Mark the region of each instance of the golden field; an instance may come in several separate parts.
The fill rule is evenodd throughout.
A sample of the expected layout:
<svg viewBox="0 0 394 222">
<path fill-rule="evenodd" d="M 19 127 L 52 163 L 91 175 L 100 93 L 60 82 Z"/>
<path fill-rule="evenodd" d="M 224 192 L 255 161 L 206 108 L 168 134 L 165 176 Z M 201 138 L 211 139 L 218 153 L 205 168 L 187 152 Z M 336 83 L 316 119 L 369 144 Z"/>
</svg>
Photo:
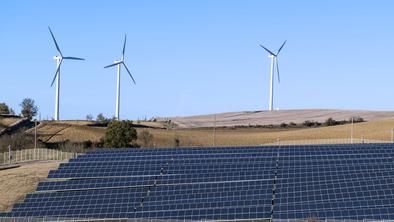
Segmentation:
<svg viewBox="0 0 394 222">
<path fill-rule="evenodd" d="M 166 147 L 173 146 L 176 138 L 180 140 L 180 146 L 212 146 L 215 139 L 215 145 L 220 146 L 255 145 L 274 143 L 278 141 L 298 141 L 302 143 L 309 140 L 334 139 L 347 139 L 351 138 L 352 124 L 313 128 L 276 128 L 272 129 L 262 128 L 217 128 L 215 134 L 213 128 L 174 129 L 148 128 L 137 128 L 138 134 L 145 130 L 150 132 L 154 136 L 153 143 L 155 147 Z M 68 140 L 72 142 L 80 142 L 87 141 L 98 142 L 105 133 L 105 127 L 89 126 L 93 122 L 85 121 L 60 121 L 58 122 L 44 122 L 38 126 L 37 132 L 39 139 L 45 142 L 58 142 Z M 384 119 L 354 124 L 353 127 L 353 137 L 358 139 L 391 141 L 391 132 L 394 127 L 394 118 L 391 119 Z M 34 129 L 30 129 L 29 133 L 34 133 Z M 141 144 L 141 141 L 136 141 Z"/>
</svg>

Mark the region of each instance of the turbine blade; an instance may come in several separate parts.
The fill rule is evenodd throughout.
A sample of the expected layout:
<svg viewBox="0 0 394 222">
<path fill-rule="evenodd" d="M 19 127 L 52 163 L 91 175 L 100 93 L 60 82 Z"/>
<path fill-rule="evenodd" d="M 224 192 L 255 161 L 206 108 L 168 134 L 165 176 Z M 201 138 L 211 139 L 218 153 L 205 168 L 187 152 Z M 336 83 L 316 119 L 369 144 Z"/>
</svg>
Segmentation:
<svg viewBox="0 0 394 222">
<path fill-rule="evenodd" d="M 121 63 L 122 62 L 116 62 L 112 64 L 104 67 L 104 68 L 108 68 L 114 66 L 115 66 Z"/>
<path fill-rule="evenodd" d="M 86 59 L 75 57 L 63 57 L 63 59 L 76 60 L 84 60 Z"/>
<path fill-rule="evenodd" d="M 61 58 L 59 65 L 56 70 L 53 80 L 51 84 L 51 88 L 52 87 L 55 80 L 58 74 L 63 60 Z"/>
<path fill-rule="evenodd" d="M 278 81 L 280 84 L 280 78 L 279 69 L 278 60 L 276 56 L 276 68 L 278 77 Z"/>
<path fill-rule="evenodd" d="M 268 53 L 274 56 L 277 56 L 275 54 L 268 49 L 262 45 L 260 44 L 261 47 L 265 49 Z"/>
<path fill-rule="evenodd" d="M 123 56 L 122 59 L 124 57 L 126 45 L 127 34 L 125 34 L 125 37 L 124 42 L 122 56 Z"/>
<path fill-rule="evenodd" d="M 124 62 L 121 63 L 123 64 L 125 68 L 132 80 L 133 80 L 134 84 L 136 84 L 136 83 L 134 79 L 129 70 Z"/>
<path fill-rule="evenodd" d="M 278 55 L 284 46 L 287 41 L 288 40 L 285 40 L 282 45 L 279 49 L 276 55 Z"/>
<path fill-rule="evenodd" d="M 48 27 L 48 28 L 52 37 L 58 52 L 60 52 L 58 53 L 62 56 L 61 50 L 60 49 L 52 32 L 49 26 Z"/>
</svg>

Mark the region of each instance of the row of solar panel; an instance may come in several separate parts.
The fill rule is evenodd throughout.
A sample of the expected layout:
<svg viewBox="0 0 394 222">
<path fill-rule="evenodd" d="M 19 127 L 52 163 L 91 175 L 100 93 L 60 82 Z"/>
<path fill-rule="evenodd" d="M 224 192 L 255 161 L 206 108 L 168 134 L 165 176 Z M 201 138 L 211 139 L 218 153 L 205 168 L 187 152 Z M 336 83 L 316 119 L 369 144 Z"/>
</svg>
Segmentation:
<svg viewBox="0 0 394 222">
<path fill-rule="evenodd" d="M 242 172 L 242 175 L 233 174 L 229 173 L 226 176 L 217 174 L 199 174 L 195 176 L 186 174 L 182 175 L 169 175 L 171 176 L 164 175 L 159 178 L 157 177 L 123 177 L 105 178 L 105 180 L 101 178 L 95 179 L 77 180 L 55 181 L 51 181 L 39 183 L 36 191 L 55 190 L 84 189 L 92 188 L 90 187 L 94 186 L 96 188 L 110 187 L 139 186 L 150 186 L 154 184 L 159 185 L 177 184 L 198 183 L 202 183 L 230 181 L 239 181 L 266 180 L 271 180 L 270 175 L 262 171 L 246 173 L 248 172 Z"/>
<path fill-rule="evenodd" d="M 231 162 L 230 161 L 223 163 L 212 162 L 200 163 L 193 163 L 192 161 L 187 164 L 176 160 L 170 161 L 171 165 L 167 166 L 169 164 L 152 164 L 142 165 L 134 162 L 129 164 L 128 162 L 119 162 L 111 164 L 105 162 L 95 167 L 93 163 L 81 165 L 77 164 L 63 165 L 59 167 L 58 171 L 69 171 L 99 169 L 107 169 L 116 168 L 139 171 L 153 169 L 157 169 L 165 166 L 170 169 L 175 169 L 185 167 L 193 169 L 197 169 L 216 168 L 225 170 L 228 169 L 230 170 L 236 168 L 241 169 L 245 167 L 252 168 L 272 168 L 277 159 L 266 159 L 251 161 L 243 161 L 242 159 L 238 159 Z M 332 158 L 320 159 L 308 158 L 296 160 L 284 160 L 279 157 L 278 159 L 280 167 L 293 166 L 300 167 L 313 165 L 317 166 L 330 165 L 358 165 L 392 163 L 393 159 L 389 156 L 385 155 L 384 156 L 374 157 L 354 157 L 351 159 L 347 158 Z"/>
<path fill-rule="evenodd" d="M 117 171 L 116 168 L 113 169 L 102 170 L 98 171 L 92 170 L 78 171 L 80 170 L 72 171 L 51 171 L 49 174 L 49 178 L 86 178 L 109 177 L 128 177 L 132 176 L 136 177 L 149 176 L 167 175 L 200 174 L 211 174 L 215 173 L 215 169 L 203 171 L 183 169 L 185 170 L 162 170 L 161 169 L 141 171 L 125 170 L 121 170 Z M 335 165 L 304 168 L 296 167 L 278 168 L 278 178 L 290 178 L 291 176 L 304 177 L 310 175 L 310 177 L 317 177 L 320 175 L 330 176 L 328 175 L 335 175 L 342 172 L 349 174 L 364 172 L 370 172 L 372 167 L 376 171 L 380 171 L 385 172 L 394 170 L 394 164 L 381 164 L 369 165 L 352 165 L 348 166 L 344 165 Z M 264 169 L 260 170 L 256 169 L 247 169 L 252 172 L 255 171 L 270 175 L 272 176 L 273 169 Z M 226 171 L 235 174 L 243 171 L 235 169 Z M 218 170 L 217 175 L 224 174 L 225 171 Z"/>
<path fill-rule="evenodd" d="M 153 219 L 157 218 L 164 219 L 193 220 L 231 220 L 254 219 L 269 218 L 270 214 L 271 206 L 253 206 L 243 207 L 217 208 L 191 209 L 179 210 L 157 211 L 136 212 L 130 211 L 130 207 L 120 208 L 102 208 L 82 209 L 68 210 L 64 209 L 59 211 L 50 211 L 52 210 L 44 211 L 20 212 L 16 212 L 12 214 L 5 214 L 5 216 L 23 217 L 26 216 L 62 216 L 66 215 L 71 218 L 76 218 L 80 217 L 85 218 L 146 218 Z"/>
<path fill-rule="evenodd" d="M 134 162 L 135 161 L 143 163 L 145 162 L 166 161 L 172 160 L 175 156 L 177 160 L 186 160 L 191 159 L 196 160 L 203 159 L 207 159 L 207 160 L 215 158 L 219 159 L 240 158 L 275 158 L 278 154 L 278 152 L 273 153 L 255 152 L 256 153 L 240 154 L 228 154 L 206 155 L 208 154 L 200 155 L 179 155 L 153 156 L 148 156 L 151 158 L 147 158 L 147 156 L 128 155 L 115 156 L 111 156 L 107 155 L 99 156 L 82 155 L 77 158 L 69 161 L 72 163 L 74 162 L 91 161 L 99 162 L 112 161 L 115 159 L 122 161 Z M 334 153 L 332 152 L 320 152 L 312 153 L 309 151 L 297 151 L 298 154 L 291 154 L 290 156 L 288 152 L 279 152 L 279 156 L 283 158 L 296 159 L 303 157 L 309 157 L 325 159 L 331 156 L 342 157 L 340 156 L 363 155 L 373 155 L 380 156 L 384 154 L 393 154 L 393 152 L 385 150 L 378 152 L 375 150 L 367 150 L 354 154 L 354 151 L 346 151 L 342 150 Z"/>
<path fill-rule="evenodd" d="M 393 147 L 391 143 L 383 144 L 385 143 L 369 143 L 367 144 L 320 144 L 302 145 L 304 144 L 296 145 L 285 145 L 277 146 L 279 145 L 267 146 L 248 146 L 226 147 L 206 147 L 168 148 L 159 148 L 161 149 L 153 148 L 150 149 L 148 148 L 141 149 L 137 148 L 127 148 L 105 149 L 99 149 L 94 151 L 90 151 L 88 155 L 100 155 L 110 153 L 118 154 L 131 153 L 152 153 L 156 155 L 162 153 L 187 153 L 202 152 L 206 153 L 235 152 L 240 151 L 245 153 L 245 152 L 257 150 L 271 151 L 275 151 L 279 148 L 282 150 L 293 150 L 302 149 L 307 150 L 318 149 L 333 150 L 358 149 L 356 150 L 371 148 L 385 149 L 389 147 Z"/>
</svg>

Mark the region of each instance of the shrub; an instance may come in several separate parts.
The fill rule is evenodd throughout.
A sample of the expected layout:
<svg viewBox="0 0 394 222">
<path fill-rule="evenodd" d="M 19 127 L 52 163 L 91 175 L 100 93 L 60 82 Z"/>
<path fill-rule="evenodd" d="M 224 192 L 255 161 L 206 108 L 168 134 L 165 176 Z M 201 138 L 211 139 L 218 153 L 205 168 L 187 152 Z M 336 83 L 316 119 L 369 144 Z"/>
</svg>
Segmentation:
<svg viewBox="0 0 394 222">
<path fill-rule="evenodd" d="M 104 147 L 117 148 L 124 147 L 128 147 L 132 146 L 132 142 L 136 140 L 137 138 L 137 132 L 132 126 L 132 121 L 111 121 L 108 125 L 105 135 L 102 139 L 103 145 Z"/>
<path fill-rule="evenodd" d="M 350 124 L 352 122 L 352 118 L 354 123 L 364 122 L 365 121 L 362 117 L 356 116 L 349 119 Z"/>
<path fill-rule="evenodd" d="M 179 147 L 180 145 L 180 141 L 179 137 L 175 137 L 174 140 L 174 147 Z"/>
<path fill-rule="evenodd" d="M 280 125 L 281 128 L 285 128 L 289 125 L 285 123 L 283 121 Z"/>
<path fill-rule="evenodd" d="M 297 124 L 293 122 L 291 122 L 288 124 L 292 127 L 298 126 L 297 125 Z"/>
<path fill-rule="evenodd" d="M 330 117 L 330 118 L 327 119 L 324 124 L 326 126 L 334 126 L 339 124 L 337 121 Z"/>
<path fill-rule="evenodd" d="M 310 127 L 316 127 L 321 125 L 321 123 L 315 121 L 311 121 L 307 120 L 303 122 L 303 126 Z"/>
</svg>

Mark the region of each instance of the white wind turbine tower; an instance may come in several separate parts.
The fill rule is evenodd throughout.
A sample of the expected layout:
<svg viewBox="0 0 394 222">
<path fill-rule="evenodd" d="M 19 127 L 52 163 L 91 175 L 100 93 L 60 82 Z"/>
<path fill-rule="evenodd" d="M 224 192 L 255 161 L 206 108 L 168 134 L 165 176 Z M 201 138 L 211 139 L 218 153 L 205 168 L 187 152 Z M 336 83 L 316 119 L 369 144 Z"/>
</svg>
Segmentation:
<svg viewBox="0 0 394 222">
<path fill-rule="evenodd" d="M 124 58 L 126 43 L 127 35 L 125 35 L 124 43 L 123 47 L 122 56 L 120 60 L 115 60 L 113 64 L 103 67 L 106 68 L 114 66 L 117 66 L 117 78 L 116 105 L 116 112 L 115 117 L 118 121 L 120 119 L 119 115 L 120 111 L 120 75 L 121 65 L 123 65 L 126 70 L 134 83 L 135 85 L 136 83 L 134 79 L 129 70 L 124 62 Z"/>
<path fill-rule="evenodd" d="M 56 60 L 57 67 L 56 70 L 55 75 L 51 84 L 52 87 L 56 79 L 56 90 L 55 109 L 55 114 L 54 118 L 55 120 L 59 120 L 59 108 L 60 88 L 60 68 L 63 61 L 64 60 L 85 60 L 82 58 L 72 57 L 66 56 L 68 57 L 63 56 L 59 47 L 51 30 L 50 27 L 48 27 L 51 35 L 55 44 L 57 50 L 59 54 L 56 56 L 54 56 L 54 60 Z"/>
<path fill-rule="evenodd" d="M 277 58 L 280 52 L 284 46 L 287 40 L 285 40 L 281 46 L 276 54 L 271 51 L 262 45 L 259 45 L 263 48 L 269 53 L 269 56 L 267 57 L 271 58 L 270 78 L 270 95 L 269 110 L 272 111 L 273 109 L 273 86 L 274 78 L 275 66 L 276 64 L 276 68 L 278 77 L 278 82 L 280 83 L 279 67 L 278 62 L 278 58 Z"/>
</svg>

